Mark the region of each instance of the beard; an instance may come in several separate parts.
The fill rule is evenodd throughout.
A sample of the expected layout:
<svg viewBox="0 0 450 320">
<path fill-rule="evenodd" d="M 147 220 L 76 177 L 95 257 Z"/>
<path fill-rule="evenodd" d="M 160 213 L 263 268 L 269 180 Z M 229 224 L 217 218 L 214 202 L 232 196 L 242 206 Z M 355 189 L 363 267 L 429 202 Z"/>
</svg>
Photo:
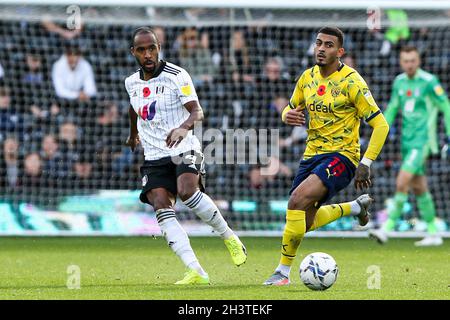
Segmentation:
<svg viewBox="0 0 450 320">
<path fill-rule="evenodd" d="M 326 59 L 322 58 L 322 60 L 319 60 L 319 58 L 316 58 L 316 64 L 321 67 L 324 66 L 328 65 L 329 63 Z"/>
<path fill-rule="evenodd" d="M 137 63 L 144 72 L 152 74 L 155 71 L 157 63 L 155 63 L 151 66 L 150 67 L 145 65 L 145 62 L 141 62 L 136 56 L 136 61 Z"/>
<path fill-rule="evenodd" d="M 155 70 L 155 66 L 151 67 L 146 67 L 145 65 L 141 65 L 141 68 L 147 73 L 153 73 Z"/>
</svg>

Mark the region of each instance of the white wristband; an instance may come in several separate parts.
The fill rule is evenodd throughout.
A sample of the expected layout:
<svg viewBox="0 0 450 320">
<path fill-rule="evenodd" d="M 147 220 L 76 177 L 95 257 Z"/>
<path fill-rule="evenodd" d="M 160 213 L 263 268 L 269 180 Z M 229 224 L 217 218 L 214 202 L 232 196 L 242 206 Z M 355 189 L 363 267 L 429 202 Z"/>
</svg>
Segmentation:
<svg viewBox="0 0 450 320">
<path fill-rule="evenodd" d="M 370 167 L 373 161 L 374 160 L 368 159 L 370 158 L 363 157 L 363 160 L 362 158 L 361 163 L 369 167 Z"/>
</svg>

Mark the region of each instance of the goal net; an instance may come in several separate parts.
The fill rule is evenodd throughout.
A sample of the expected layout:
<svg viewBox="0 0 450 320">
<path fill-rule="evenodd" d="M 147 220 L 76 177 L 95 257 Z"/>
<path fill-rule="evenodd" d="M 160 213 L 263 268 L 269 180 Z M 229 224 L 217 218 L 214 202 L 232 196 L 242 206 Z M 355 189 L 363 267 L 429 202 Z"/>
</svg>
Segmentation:
<svg viewBox="0 0 450 320">
<path fill-rule="evenodd" d="M 135 1 L 131 6 L 114 1 L 78 1 L 79 5 L 53 1 L 27 2 L 3 1 L 0 5 L 0 143 L 2 147 L 0 167 L 0 234 L 160 234 L 152 208 L 139 203 L 141 180 L 139 168 L 143 161 L 143 149 L 132 153 L 124 144 L 128 134 L 128 97 L 123 81 L 139 67 L 129 51 L 132 31 L 139 26 L 153 26 L 162 44 L 161 58 L 185 68 L 192 76 L 205 117 L 202 127 L 196 128 L 207 154 L 205 184 L 207 192 L 216 202 L 232 228 L 250 234 L 280 235 L 283 229 L 289 189 L 305 148 L 306 129 L 282 125 L 280 114 L 291 95 L 297 77 L 313 64 L 313 44 L 317 30 L 324 25 L 339 26 L 344 32 L 346 53 L 343 62 L 357 69 L 367 82 L 380 108 L 384 110 L 389 99 L 393 80 L 401 71 L 398 62 L 399 48 L 406 44 L 417 46 L 422 56 L 422 68 L 438 76 L 447 94 L 450 89 L 450 6 L 448 1 L 430 1 L 429 6 L 400 4 L 397 8 L 365 6 L 368 1 L 357 2 L 343 1 L 341 5 L 326 1 L 320 5 L 305 6 L 296 1 L 276 7 L 263 0 L 258 6 L 252 2 L 247 5 L 233 1 L 221 5 L 214 1 L 188 8 L 176 1 L 168 1 L 162 6 L 153 1 Z M 400 119 L 393 126 L 379 159 L 373 165 L 373 186 L 370 191 L 374 199 L 372 225 L 376 226 L 386 219 L 386 210 L 395 191 L 395 181 L 400 165 Z M 427 179 L 436 205 L 439 231 L 448 232 L 450 225 L 450 160 L 442 153 L 430 157 L 427 163 Z M 425 231 L 412 194 L 395 230 L 420 232 Z M 178 201 L 176 207 L 179 218 L 190 234 L 210 234 L 211 230 Z M 338 235 L 343 231 L 363 231 L 352 218 L 344 218 L 322 228 L 322 235 Z M 65 59 L 83 69 L 79 78 L 72 78 L 56 65 Z M 334 198 L 332 202 L 345 202 L 359 196 L 351 184 Z M 366 149 L 371 130 L 364 123 L 361 127 L 362 152 Z M 446 138 L 443 122 L 439 120 L 438 138 L 441 148 Z M 264 138 L 270 143 L 261 156 Z M 81 84 L 83 94 L 73 88 Z"/>
</svg>

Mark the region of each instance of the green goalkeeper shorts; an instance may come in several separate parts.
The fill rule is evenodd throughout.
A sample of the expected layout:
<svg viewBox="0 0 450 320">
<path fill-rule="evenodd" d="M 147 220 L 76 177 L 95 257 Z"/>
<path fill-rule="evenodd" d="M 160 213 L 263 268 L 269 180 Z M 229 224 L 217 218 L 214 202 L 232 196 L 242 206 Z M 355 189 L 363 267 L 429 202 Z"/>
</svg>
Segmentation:
<svg viewBox="0 0 450 320">
<path fill-rule="evenodd" d="M 402 157 L 403 161 L 402 163 L 401 170 L 411 173 L 415 175 L 425 175 L 425 163 L 427 158 L 429 154 L 429 150 L 428 145 L 423 146 L 425 147 L 419 148 L 402 148 Z"/>
</svg>

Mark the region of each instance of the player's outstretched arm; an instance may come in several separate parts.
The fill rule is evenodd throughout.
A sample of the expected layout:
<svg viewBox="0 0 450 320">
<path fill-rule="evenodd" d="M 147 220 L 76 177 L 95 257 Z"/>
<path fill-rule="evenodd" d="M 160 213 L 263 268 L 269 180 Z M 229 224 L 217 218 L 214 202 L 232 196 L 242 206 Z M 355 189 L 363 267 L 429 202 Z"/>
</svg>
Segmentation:
<svg viewBox="0 0 450 320">
<path fill-rule="evenodd" d="M 166 139 L 166 145 L 170 148 L 175 147 L 185 138 L 188 133 L 188 131 L 194 128 L 194 124 L 198 121 L 203 121 L 204 117 L 203 111 L 198 101 L 194 100 L 195 101 L 190 101 L 183 105 L 190 112 L 190 116 L 177 128 L 171 130 Z"/>
<path fill-rule="evenodd" d="M 373 131 L 369 143 L 368 147 L 355 173 L 355 177 L 354 182 L 356 189 L 369 188 L 372 184 L 370 180 L 370 166 L 373 160 L 375 160 L 381 151 L 384 144 L 389 131 L 389 126 L 385 118 L 381 112 L 380 112 L 367 122 L 373 129 Z"/>
<path fill-rule="evenodd" d="M 130 106 L 128 111 L 130 124 L 130 132 L 129 136 L 126 141 L 126 145 L 130 147 L 133 153 L 139 143 L 139 139 L 137 125 L 137 115 L 132 106 Z"/>
</svg>

